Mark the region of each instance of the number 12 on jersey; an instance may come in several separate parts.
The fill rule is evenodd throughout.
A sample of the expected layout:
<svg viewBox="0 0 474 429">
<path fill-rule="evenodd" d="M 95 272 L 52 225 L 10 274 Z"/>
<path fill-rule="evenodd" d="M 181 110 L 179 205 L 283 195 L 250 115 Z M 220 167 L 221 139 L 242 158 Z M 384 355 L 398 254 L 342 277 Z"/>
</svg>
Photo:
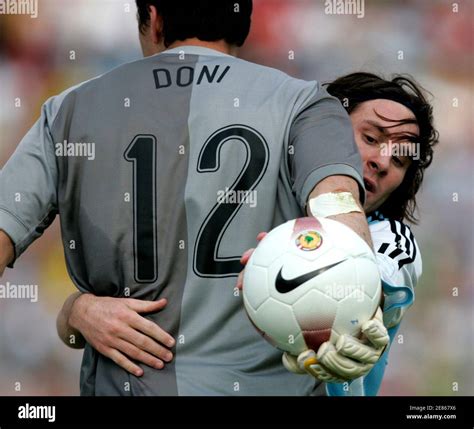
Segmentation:
<svg viewBox="0 0 474 429">
<path fill-rule="evenodd" d="M 133 199 L 135 280 L 139 283 L 151 283 L 158 279 L 157 220 L 156 172 L 157 140 L 153 135 L 137 135 L 124 153 L 126 161 L 133 163 Z M 211 174 L 218 171 L 221 167 L 220 153 L 223 145 L 229 142 L 242 143 L 246 151 L 246 160 L 237 178 L 229 188 L 231 192 L 252 192 L 264 175 L 269 162 L 269 153 L 268 146 L 262 135 L 252 128 L 242 125 L 231 125 L 218 130 L 207 139 L 200 152 L 197 169 L 198 173 Z M 193 268 L 196 275 L 211 278 L 236 276 L 241 271 L 240 256 L 222 257 L 218 256 L 220 243 L 226 230 L 241 208 L 242 203 L 217 202 L 202 223 L 195 242 L 193 258 Z"/>
</svg>

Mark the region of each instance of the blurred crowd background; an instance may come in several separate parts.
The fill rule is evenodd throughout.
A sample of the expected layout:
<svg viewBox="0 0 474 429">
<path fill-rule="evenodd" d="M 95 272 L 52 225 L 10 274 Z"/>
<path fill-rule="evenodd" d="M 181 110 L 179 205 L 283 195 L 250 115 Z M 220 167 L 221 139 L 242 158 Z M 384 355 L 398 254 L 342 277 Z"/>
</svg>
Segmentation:
<svg viewBox="0 0 474 429">
<path fill-rule="evenodd" d="M 427 172 L 424 185 L 419 195 L 420 224 L 413 228 L 423 254 L 424 274 L 417 288 L 416 302 L 406 316 L 397 339 L 392 348 L 390 361 L 381 390 L 381 395 L 473 395 L 474 261 L 473 219 L 474 214 L 473 51 L 473 4 L 471 0 L 450 1 L 432 0 L 365 0 L 365 15 L 362 19 L 352 15 L 325 15 L 324 0 L 254 0 L 255 8 L 251 35 L 241 53 L 243 58 L 281 69 L 296 77 L 312 80 L 327 81 L 348 72 L 362 70 L 390 75 L 394 73 L 409 73 L 432 93 L 436 122 L 441 138 L 432 167 Z M 41 105 L 48 98 L 71 86 L 100 74 L 122 63 L 140 58 L 134 0 L 39 0 L 39 17 L 0 15 L 0 168 L 6 162 L 23 136 L 38 117 Z M 39 284 L 39 299 L 37 304 L 24 300 L 0 299 L 0 395 L 77 395 L 79 391 L 79 373 L 82 352 L 68 349 L 56 336 L 55 319 L 65 298 L 75 289 L 66 272 L 58 220 L 54 224 L 17 263 L 15 270 L 9 270 L 0 283 Z"/>
</svg>

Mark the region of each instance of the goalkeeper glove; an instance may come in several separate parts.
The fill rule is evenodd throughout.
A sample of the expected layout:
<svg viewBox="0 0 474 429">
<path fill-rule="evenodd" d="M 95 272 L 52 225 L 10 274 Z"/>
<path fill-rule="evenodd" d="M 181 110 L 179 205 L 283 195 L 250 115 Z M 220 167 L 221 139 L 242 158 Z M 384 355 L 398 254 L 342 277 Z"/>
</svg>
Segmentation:
<svg viewBox="0 0 474 429">
<path fill-rule="evenodd" d="M 282 358 L 284 366 L 290 371 L 299 374 L 307 373 L 324 382 L 341 383 L 361 377 L 369 373 L 385 350 L 390 340 L 387 330 L 383 323 L 383 314 L 380 306 L 372 319 L 363 324 L 361 330 L 367 340 L 361 340 L 352 336 L 341 335 L 335 345 L 328 341 L 322 344 L 317 353 L 309 348 L 296 357 L 285 352 Z"/>
</svg>

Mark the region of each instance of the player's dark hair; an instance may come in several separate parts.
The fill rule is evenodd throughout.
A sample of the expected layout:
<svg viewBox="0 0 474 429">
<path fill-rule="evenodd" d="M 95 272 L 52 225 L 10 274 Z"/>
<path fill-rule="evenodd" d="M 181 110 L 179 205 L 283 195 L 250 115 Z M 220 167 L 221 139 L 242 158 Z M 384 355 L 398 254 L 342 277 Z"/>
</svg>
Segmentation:
<svg viewBox="0 0 474 429">
<path fill-rule="evenodd" d="M 387 217 L 401 221 L 405 219 L 416 224 L 418 220 L 414 215 L 417 208 L 416 195 L 422 183 L 425 169 L 431 164 L 433 157 L 433 146 L 438 143 L 439 135 L 433 124 L 432 106 L 426 99 L 426 91 L 409 76 L 396 75 L 390 80 L 386 80 L 374 74 L 362 72 L 358 72 L 341 77 L 326 85 L 329 93 L 339 99 L 349 114 L 355 110 L 363 102 L 376 99 L 387 99 L 400 103 L 412 111 L 416 119 L 406 119 L 396 123 L 397 126 L 403 124 L 414 123 L 418 125 L 420 133 L 417 137 L 406 136 L 410 140 L 420 145 L 420 155 L 418 160 L 413 159 L 405 175 L 403 182 L 377 210 Z"/>
<path fill-rule="evenodd" d="M 194 38 L 204 41 L 213 41 L 224 40 L 229 44 L 239 47 L 243 45 L 250 31 L 251 17 L 253 6 L 252 0 L 136 0 L 138 11 L 139 28 L 142 33 L 149 24 L 149 5 L 155 6 L 158 13 L 163 19 L 163 33 L 164 43 L 166 48 L 176 41 Z"/>
</svg>

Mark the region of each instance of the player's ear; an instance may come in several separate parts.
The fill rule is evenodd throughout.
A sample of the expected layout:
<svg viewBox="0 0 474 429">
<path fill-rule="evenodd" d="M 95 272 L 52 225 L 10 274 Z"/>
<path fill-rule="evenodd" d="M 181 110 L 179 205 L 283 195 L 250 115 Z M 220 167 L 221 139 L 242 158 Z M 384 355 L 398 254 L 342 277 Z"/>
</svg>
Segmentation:
<svg viewBox="0 0 474 429">
<path fill-rule="evenodd" d="M 162 43 L 163 35 L 163 19 L 157 10 L 155 6 L 149 5 L 150 27 L 152 35 L 152 40 L 154 44 L 158 45 Z"/>
</svg>

